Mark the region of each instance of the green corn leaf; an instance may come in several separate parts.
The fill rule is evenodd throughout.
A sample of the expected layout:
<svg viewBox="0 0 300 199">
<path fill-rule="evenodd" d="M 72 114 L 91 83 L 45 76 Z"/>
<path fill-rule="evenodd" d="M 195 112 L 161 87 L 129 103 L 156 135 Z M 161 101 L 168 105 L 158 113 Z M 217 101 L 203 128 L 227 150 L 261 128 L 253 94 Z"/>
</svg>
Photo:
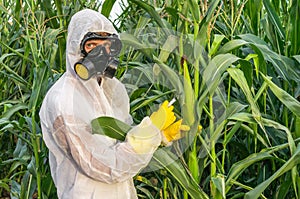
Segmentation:
<svg viewBox="0 0 300 199">
<path fill-rule="evenodd" d="M 243 72 L 239 69 L 235 68 L 228 68 L 227 70 L 230 75 L 240 87 L 245 95 L 251 107 L 253 117 L 260 126 L 266 134 L 265 129 L 261 121 L 261 114 L 258 105 L 257 105 L 251 92 L 249 87 L 248 86 L 247 81 L 245 77 Z"/>
<path fill-rule="evenodd" d="M 225 37 L 225 35 L 223 35 L 215 34 L 214 37 L 214 39 L 211 47 L 209 52 L 209 56 L 213 56 L 217 51 L 221 44 L 221 43 Z"/>
<path fill-rule="evenodd" d="M 300 182 L 299 179 L 300 181 L 299 174 L 299 169 L 296 167 L 298 167 L 296 164 L 296 166 L 292 168 L 291 173 L 292 179 L 294 190 L 296 197 L 297 198 L 298 198 L 298 194 L 300 194 L 299 185 L 300 187 L 299 182 Z"/>
<path fill-rule="evenodd" d="M 223 175 L 219 174 L 215 177 L 212 177 L 212 181 L 213 183 L 216 187 L 219 193 L 221 194 L 222 198 L 226 198 L 225 193 L 225 182 L 224 178 L 225 179 Z"/>
<path fill-rule="evenodd" d="M 242 173 L 248 167 L 252 165 L 257 162 L 261 161 L 265 159 L 269 159 L 273 157 L 269 153 L 265 152 L 261 152 L 259 153 L 255 153 L 250 155 L 246 158 L 238 162 L 233 164 L 230 169 L 227 176 L 226 181 L 226 193 L 230 190 L 232 185 L 230 184 L 232 179 L 236 180 Z"/>
<path fill-rule="evenodd" d="M 35 110 L 39 102 L 39 100 L 43 100 L 41 98 L 45 95 L 47 87 L 43 86 L 48 84 L 47 83 L 49 74 L 48 70 L 49 69 L 45 66 L 42 67 L 38 67 L 34 68 L 34 76 L 33 89 L 30 97 L 28 106 L 30 110 L 33 109 Z"/>
<path fill-rule="evenodd" d="M 280 20 L 279 17 L 274 9 L 271 4 L 269 0 L 263 0 L 264 7 L 265 7 L 271 22 L 274 26 L 276 30 L 279 34 L 279 36 L 282 38 L 280 39 L 285 39 L 285 33 Z"/>
<path fill-rule="evenodd" d="M 282 56 L 271 50 L 266 46 L 262 45 L 254 45 L 263 53 L 265 60 L 269 61 L 274 66 L 277 73 L 286 80 L 288 81 L 289 77 L 288 71 L 288 67 L 289 67 L 284 60 Z"/>
<path fill-rule="evenodd" d="M 242 35 L 239 35 L 239 37 L 248 42 L 251 47 L 255 52 L 257 56 L 258 57 L 253 59 L 255 68 L 256 68 L 256 75 L 257 79 L 260 71 L 261 72 L 264 74 L 266 74 L 267 69 L 266 68 L 266 63 L 265 52 L 258 47 L 259 46 L 267 46 L 267 43 L 262 40 L 256 36 L 251 34 L 246 34 Z"/>
<path fill-rule="evenodd" d="M 188 157 L 189 157 L 188 160 L 188 167 L 193 177 L 198 184 L 200 179 L 199 172 L 199 164 L 197 156 L 197 154 L 196 141 L 194 141 L 193 147 L 191 151 L 189 152 Z"/>
<path fill-rule="evenodd" d="M 210 139 L 216 143 L 222 134 L 224 130 L 224 127 L 227 123 L 227 119 L 246 108 L 246 106 L 238 103 L 239 102 L 232 102 L 234 103 L 230 103 L 226 108 L 226 109 L 223 114 L 219 117 L 216 123 L 217 124 L 214 132 L 211 133 L 211 137 Z"/>
<path fill-rule="evenodd" d="M 293 71 L 293 69 L 288 65 L 291 65 L 287 63 L 286 59 L 289 60 L 289 58 L 283 56 L 277 53 L 270 49 L 268 45 L 262 40 L 258 37 L 254 35 L 250 34 L 246 34 L 242 35 L 239 35 L 239 37 L 248 42 L 256 53 L 258 54 L 260 62 L 260 71 L 266 74 L 265 64 L 266 66 L 265 60 L 271 63 L 274 67 L 277 73 L 286 80 L 288 81 L 289 74 L 288 71 Z"/>
<path fill-rule="evenodd" d="M 267 83 L 269 87 L 276 97 L 291 111 L 298 117 L 300 117 L 300 102 L 298 101 L 285 91 L 279 87 L 274 83 L 269 79 L 271 78 L 264 76 L 266 75 L 261 74 L 264 79 Z"/>
<path fill-rule="evenodd" d="M 127 1 L 132 2 L 144 9 L 145 11 L 149 13 L 152 18 L 153 18 L 160 28 L 162 28 L 163 31 L 165 31 L 166 35 L 171 35 L 167 27 L 164 23 L 158 12 L 156 11 L 154 7 L 150 5 L 143 1 L 137 0 L 129 0 Z"/>
<path fill-rule="evenodd" d="M 142 102 L 134 105 L 133 104 L 135 103 L 131 103 L 131 109 L 130 111 L 131 113 L 134 112 L 139 109 L 149 104 L 150 104 L 160 98 L 164 96 L 174 92 L 175 91 L 169 91 L 153 96 L 149 97 L 146 99 L 137 99 L 137 101 L 141 101 Z"/>
<path fill-rule="evenodd" d="M 240 69 L 242 70 L 247 81 L 248 86 L 251 88 L 253 84 L 253 70 L 252 66 L 253 66 L 250 61 L 242 60 L 243 59 L 239 60 L 240 64 Z M 248 58 L 247 56 L 246 59 Z"/>
<path fill-rule="evenodd" d="M 252 190 L 246 193 L 244 198 L 247 199 L 254 199 L 258 198 L 263 191 L 277 178 L 281 176 L 283 174 L 289 171 L 296 166 L 298 165 L 296 164 L 300 164 L 300 144 L 299 144 L 295 152 L 289 160 L 285 162 L 285 164 L 278 169 L 274 174 L 265 181 L 257 186 Z"/>
<path fill-rule="evenodd" d="M 193 17 L 193 20 L 197 22 L 201 21 L 200 20 L 200 10 L 198 5 L 198 1 L 196 0 L 189 0 L 188 3 L 189 1 L 189 6 L 190 6 Z"/>
<path fill-rule="evenodd" d="M 283 180 L 282 179 L 281 183 L 278 188 L 277 194 L 277 198 L 288 198 L 289 191 L 291 184 L 292 186 L 292 181 L 284 179 L 284 176 L 283 178 L 282 176 Z"/>
<path fill-rule="evenodd" d="M 283 125 L 275 121 L 264 118 L 262 120 L 265 126 L 272 127 L 276 129 L 284 131 L 286 134 L 287 138 L 291 153 L 293 154 L 296 148 L 296 146 L 292 135 L 289 129 Z"/>
<path fill-rule="evenodd" d="M 183 63 L 184 79 L 184 88 L 185 102 L 183 108 L 183 118 L 187 120 L 189 126 L 193 124 L 195 120 L 194 111 L 194 102 L 195 104 L 194 92 L 192 86 L 192 82 L 190 77 L 190 73 L 187 64 L 187 63 L 184 59 Z"/>
<path fill-rule="evenodd" d="M 7 54 L 3 55 L 0 59 L 0 63 L 8 73 L 5 73 L 5 72 L 1 70 L 0 72 L 3 74 L 8 76 L 20 83 L 26 85 L 28 85 L 28 82 L 25 80 L 13 70 L 7 65 L 3 63 L 1 59 L 6 55 L 9 55 Z"/>
<path fill-rule="evenodd" d="M 216 87 L 220 84 L 220 79 L 223 74 L 229 66 L 235 62 L 240 59 L 240 58 L 232 54 L 221 54 L 216 56 L 210 61 L 208 65 L 205 69 L 203 73 L 203 79 L 200 91 L 202 91 L 202 92 L 207 88 L 209 93 L 212 95 L 215 91 Z"/>
<path fill-rule="evenodd" d="M 157 63 L 153 66 L 156 67 L 158 66 L 166 77 L 168 77 L 170 82 L 176 91 L 177 96 L 180 102 L 182 103 L 183 101 L 183 91 L 184 93 L 183 85 L 178 75 L 174 70 L 164 63 L 158 58 L 154 56 L 153 56 L 155 63 Z"/>
<path fill-rule="evenodd" d="M 292 5 L 290 6 L 289 15 L 290 29 L 289 33 L 289 37 L 291 41 L 291 46 L 290 55 L 293 55 L 300 54 L 300 47 L 299 49 L 300 43 L 300 39 L 299 35 L 300 29 L 300 11 L 299 13 L 300 8 L 300 4 L 299 0 L 292 0 Z"/>
<path fill-rule="evenodd" d="M 20 102 L 20 103 L 15 105 L 11 107 L 5 112 L 2 114 L 0 118 L 3 120 L 9 120 L 12 115 L 19 112 L 20 110 L 27 109 L 28 107 L 28 105 Z"/>
<path fill-rule="evenodd" d="M 295 136 L 296 138 L 300 138 L 300 117 L 296 117 L 295 126 Z"/>
<path fill-rule="evenodd" d="M 164 10 L 171 16 L 174 21 L 178 21 L 179 17 L 179 12 L 176 8 L 170 7 L 165 7 Z"/>
<path fill-rule="evenodd" d="M 139 175 L 135 177 L 135 180 L 142 182 L 148 186 L 149 186 L 157 191 L 161 190 L 150 180 L 143 176 Z"/>
<path fill-rule="evenodd" d="M 263 40 L 257 36 L 252 34 L 247 33 L 249 34 L 244 34 L 238 35 L 238 37 L 247 42 L 254 43 L 252 44 L 257 44 L 267 46 L 269 45 Z"/>
<path fill-rule="evenodd" d="M 61 0 L 56 0 L 54 1 L 57 12 L 58 17 L 59 16 L 63 16 L 63 4 Z"/>
<path fill-rule="evenodd" d="M 61 28 L 55 29 L 48 28 L 46 31 L 44 38 L 44 45 L 45 49 L 51 50 L 52 46 L 54 46 L 56 40 L 58 35 L 60 34 L 62 30 Z M 57 53 L 53 53 L 52 56 L 55 57 L 55 54 Z"/>
<path fill-rule="evenodd" d="M 22 12 L 22 6 L 20 1 L 16 1 L 14 13 L 15 19 L 17 21 L 21 20 L 20 19 L 20 15 L 21 17 L 20 12 Z M 17 26 L 16 28 L 18 29 L 20 27 Z"/>
<path fill-rule="evenodd" d="M 9 12 L 9 11 L 1 2 L 0 7 L 0 9 L 3 13 L 8 14 Z"/>
<path fill-rule="evenodd" d="M 166 62 L 171 53 L 178 47 L 178 41 L 179 43 L 178 39 L 179 39 L 177 36 L 173 35 L 169 35 L 167 38 L 166 42 L 164 43 L 162 47 L 158 58 L 163 62 Z"/>
<path fill-rule="evenodd" d="M 262 0 L 249 0 L 245 6 L 245 9 L 251 20 L 250 21 L 252 29 L 256 35 L 257 35 L 260 30 L 260 22 L 261 14 L 262 4 Z M 252 11 L 256 10 L 255 11 L 255 12 Z"/>
<path fill-rule="evenodd" d="M 251 59 L 253 60 L 253 64 L 255 68 L 256 77 L 258 78 L 259 74 L 259 59 L 260 61 L 259 56 L 258 54 L 250 54 L 244 59 L 247 60 L 250 65 L 250 61 Z M 251 69 L 251 73 L 253 69 L 251 65 L 250 67 Z M 253 74 L 248 74 L 252 76 L 252 80 L 253 78 Z"/>
<path fill-rule="evenodd" d="M 197 107 L 203 107 L 208 95 L 213 95 L 217 87 L 221 82 L 221 77 L 228 67 L 235 62 L 240 59 L 240 58 L 232 54 L 227 53 L 229 54 L 221 54 L 217 55 L 210 61 L 208 65 L 205 69 L 202 76 L 203 77 L 203 81 L 201 83 L 200 91 L 201 95 L 197 103 Z M 199 118 L 201 118 L 202 108 L 197 108 L 197 114 Z"/>
<path fill-rule="evenodd" d="M 52 6 L 52 2 L 51 1 L 43 0 L 42 0 L 40 6 L 41 6 L 41 10 L 45 11 L 46 17 L 47 19 L 51 19 L 55 16 L 53 15 L 59 16 L 59 14 L 57 13 L 54 14 L 54 12 L 59 12 L 61 11 L 59 7 L 60 7 L 62 6 L 57 4 L 62 2 L 58 2 L 56 1 L 54 2 L 56 7 L 58 8 L 54 10 Z M 58 27 L 58 20 L 50 20 L 51 27 Z M 61 16 L 60 18 L 62 18 Z"/>
<path fill-rule="evenodd" d="M 199 25 L 199 33 L 197 37 L 197 42 L 202 46 L 206 46 L 207 44 L 207 31 L 209 24 L 212 20 L 213 19 L 213 15 L 215 12 L 220 1 L 221 0 L 215 0 L 211 2 L 206 13 L 205 14 L 204 18 L 201 21 Z M 191 9 L 195 9 L 197 8 L 193 8 Z M 197 9 L 199 9 L 198 7 Z"/>
<path fill-rule="evenodd" d="M 207 22 L 211 21 L 211 20 L 213 16 L 213 15 L 217 9 L 218 3 L 219 5 L 220 0 L 213 0 L 215 1 L 211 1 L 209 5 L 208 9 L 205 15 L 205 16 L 202 21 L 206 21 Z M 201 25 L 200 26 L 201 28 Z"/>
<path fill-rule="evenodd" d="M 294 55 L 293 58 L 296 59 L 299 64 L 300 64 L 300 55 Z"/>
<path fill-rule="evenodd" d="M 105 0 L 102 7 L 101 11 L 101 15 L 102 14 L 108 18 L 112 9 L 113 5 L 115 4 L 116 0 Z"/>
<path fill-rule="evenodd" d="M 293 139 L 292 135 L 289 129 L 283 125 L 275 121 L 264 118 L 261 118 L 261 120 L 264 126 L 272 127 L 276 129 L 284 131 L 286 134 L 288 142 L 288 144 L 292 153 L 294 152 L 295 148 L 295 143 Z M 255 121 L 252 115 L 248 113 L 240 112 L 242 113 L 236 113 L 228 118 L 231 120 L 234 120 L 242 122 L 251 123 L 255 123 Z M 267 146 L 260 135 L 256 135 L 259 140 L 266 146 Z"/>
<path fill-rule="evenodd" d="M 8 179 L 1 179 L 0 182 L 0 186 L 1 188 L 7 190 L 5 191 L 10 192 L 10 188 L 9 183 L 5 182 L 7 180 L 8 182 Z"/>
<path fill-rule="evenodd" d="M 191 177 L 186 174 L 185 169 L 178 161 L 174 161 L 177 159 L 174 154 L 169 151 L 165 150 L 157 150 L 154 154 L 153 159 L 160 165 L 158 166 L 163 166 L 175 179 L 188 193 L 193 199 L 208 199 L 207 195 Z M 172 162 L 171 164 L 166 164 L 169 163 Z"/>
<path fill-rule="evenodd" d="M 124 141 L 126 136 L 126 134 L 131 128 L 131 126 L 121 121 L 111 117 L 104 116 L 95 119 L 91 121 L 92 129 L 92 133 L 95 134 L 105 135 L 118 140 Z"/>
<path fill-rule="evenodd" d="M 217 53 L 218 54 L 223 54 L 231 52 L 231 51 L 240 47 L 244 45 L 248 44 L 250 43 L 246 41 L 241 39 L 236 39 L 238 40 L 234 40 L 227 42 L 224 46 L 223 45 Z"/>
<path fill-rule="evenodd" d="M 22 54 L 23 53 L 23 49 L 16 49 L 12 48 L 1 40 L 0 39 L 0 44 L 4 46 L 4 47 L 8 49 L 14 53 L 16 54 L 14 55 L 16 55 L 27 61 L 31 62 L 32 64 L 34 63 L 32 59 L 30 59 Z M 1 62 L 3 61 L 3 58 L 0 59 L 2 59 Z"/>
<path fill-rule="evenodd" d="M 229 176 L 226 182 L 226 187 L 226 191 L 229 191 L 231 185 L 227 184 L 228 183 L 230 183 L 232 179 L 237 179 L 234 177 L 238 177 L 241 174 L 242 170 L 239 170 L 245 168 L 251 165 L 251 164 L 264 159 L 265 157 L 267 158 L 269 157 L 265 155 L 272 153 L 272 152 L 282 148 L 281 146 L 277 146 L 269 149 L 272 149 L 266 153 L 265 149 L 262 153 L 257 153 L 257 158 L 255 154 L 251 155 L 251 157 L 249 160 L 248 158 L 236 164 L 241 164 L 239 169 L 234 167 L 237 165 L 233 165 L 233 168 L 232 166 L 228 175 Z M 264 126 L 266 126 L 281 130 L 285 132 L 288 140 L 288 144 L 284 144 L 290 147 L 291 154 L 295 154 L 296 152 L 295 142 L 294 141 L 291 133 L 289 129 L 275 121 L 263 118 L 262 117 L 262 122 Z M 232 119 L 236 120 L 250 123 L 254 122 L 254 121 L 251 115 L 246 113 L 237 113 L 228 119 Z M 294 177 L 293 179 L 293 183 L 295 186 L 296 182 L 296 180 Z M 254 162 L 252 162 L 252 156 L 255 157 Z M 242 165 L 245 163 L 252 163 L 248 165 Z M 260 141 L 262 139 L 258 137 Z M 295 168 L 292 169 L 295 170 Z"/>
<path fill-rule="evenodd" d="M 136 185 L 136 189 L 143 193 L 147 196 L 147 199 L 155 199 L 152 194 L 151 195 L 150 189 L 148 189 L 144 187 L 138 185 L 137 187 Z"/>
<path fill-rule="evenodd" d="M 130 46 L 131 46 L 137 50 L 141 51 L 143 53 L 150 58 L 152 58 L 153 54 L 154 54 L 153 51 L 154 48 L 145 44 L 141 43 L 134 35 L 130 34 L 123 32 L 125 33 L 121 33 L 120 36 L 121 39 L 123 44 Z"/>
</svg>

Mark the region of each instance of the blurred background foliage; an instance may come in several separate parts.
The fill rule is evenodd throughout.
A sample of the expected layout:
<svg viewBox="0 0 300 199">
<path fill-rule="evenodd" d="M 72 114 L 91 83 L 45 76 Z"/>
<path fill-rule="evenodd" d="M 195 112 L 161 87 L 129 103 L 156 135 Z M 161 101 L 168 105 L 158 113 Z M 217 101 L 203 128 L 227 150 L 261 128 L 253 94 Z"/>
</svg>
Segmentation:
<svg viewBox="0 0 300 199">
<path fill-rule="evenodd" d="M 161 154 L 160 159 L 153 160 L 152 166 L 164 164 L 165 168 L 150 172 L 141 173 L 135 177 L 135 184 L 140 198 L 280 198 L 300 198 L 300 101 L 300 4 L 299 0 L 282 1 L 276 0 L 165 0 L 128 0 L 128 4 L 122 3 L 122 11 L 116 19 L 112 20 L 116 25 L 124 45 L 120 58 L 122 62 L 118 72 L 118 78 L 126 84 L 131 102 L 131 112 L 136 123 L 151 113 L 163 100 L 176 98 L 175 109 L 177 116 L 183 118 L 184 122 L 192 127 L 190 132 L 182 139 L 168 148 L 169 157 Z M 0 198 L 57 198 L 56 191 L 49 170 L 47 149 L 42 140 L 38 114 L 39 108 L 47 91 L 65 70 L 65 57 L 67 26 L 72 15 L 83 8 L 100 9 L 108 17 L 116 0 L 107 0 L 102 4 L 94 0 L 87 1 L 75 0 L 59 1 L 34 0 L 20 1 L 3 0 L 0 4 L 0 27 L 1 31 L 0 52 L 0 81 L 1 87 L 0 100 Z M 165 165 L 164 156 L 176 160 L 172 165 Z M 202 130 L 197 129 L 198 125 L 202 125 Z"/>
</svg>

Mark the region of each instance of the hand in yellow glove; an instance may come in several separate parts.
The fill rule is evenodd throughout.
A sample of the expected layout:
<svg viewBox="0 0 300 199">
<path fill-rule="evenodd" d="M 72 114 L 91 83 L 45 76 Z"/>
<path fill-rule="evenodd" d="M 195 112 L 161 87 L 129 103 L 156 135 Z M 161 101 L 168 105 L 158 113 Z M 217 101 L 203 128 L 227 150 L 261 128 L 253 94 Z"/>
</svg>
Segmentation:
<svg viewBox="0 0 300 199">
<path fill-rule="evenodd" d="M 149 118 L 150 117 L 145 117 L 141 122 L 140 124 L 132 128 L 127 134 L 126 138 L 136 153 L 142 154 L 149 153 L 153 153 L 153 152 L 161 143 L 161 132 L 154 126 Z"/>
<path fill-rule="evenodd" d="M 175 122 L 169 126 L 165 129 L 163 130 L 163 134 L 166 140 L 163 140 L 163 144 L 167 145 L 171 142 L 179 139 L 183 137 L 182 136 L 181 132 L 184 131 L 189 131 L 190 129 L 190 127 L 186 125 L 182 125 L 182 119 L 181 119 L 176 122 Z"/>
<path fill-rule="evenodd" d="M 152 122 L 159 130 L 163 130 L 165 129 L 173 123 L 176 119 L 175 115 L 173 111 L 174 107 L 173 106 L 169 106 L 169 102 L 167 100 L 163 102 L 163 103 L 157 111 L 152 113 L 150 117 L 150 118 Z"/>
</svg>

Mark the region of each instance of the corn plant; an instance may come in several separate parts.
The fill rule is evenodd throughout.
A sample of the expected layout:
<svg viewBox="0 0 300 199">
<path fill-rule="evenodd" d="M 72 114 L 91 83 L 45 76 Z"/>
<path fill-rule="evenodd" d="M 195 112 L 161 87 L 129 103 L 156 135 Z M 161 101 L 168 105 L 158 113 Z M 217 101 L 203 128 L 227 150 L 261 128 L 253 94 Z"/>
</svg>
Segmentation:
<svg viewBox="0 0 300 199">
<path fill-rule="evenodd" d="M 178 99 L 174 104 L 176 116 L 192 128 L 184 137 L 163 151 L 158 151 L 160 158 L 154 160 L 145 171 L 135 177 L 135 184 L 140 198 L 300 198 L 300 179 L 299 175 L 300 151 L 299 145 L 300 135 L 299 102 L 300 90 L 299 15 L 299 1 L 255 0 L 217 0 L 159 1 L 147 0 L 143 1 L 129 0 L 127 6 L 117 19 L 124 47 L 120 58 L 122 62 L 117 77 L 125 83 L 130 95 L 132 116 L 137 123 L 146 115 L 150 115 L 164 99 Z M 1 112 L 0 125 L 0 196 L 9 196 L 13 198 L 56 198 L 56 191 L 49 172 L 47 149 L 42 141 L 37 113 L 47 89 L 54 83 L 65 70 L 65 53 L 66 29 L 71 16 L 77 11 L 83 8 L 99 9 L 100 4 L 96 1 L 7 1 L 0 2 L 1 27 L 0 82 L 2 87 L 0 108 Z M 115 0 L 106 0 L 101 12 L 108 17 Z"/>
<path fill-rule="evenodd" d="M 280 198 L 293 195 L 299 198 L 299 175 L 298 171 L 299 155 L 299 105 L 299 55 L 289 53 L 293 46 L 291 40 L 298 42 L 295 36 L 295 32 L 299 26 L 299 20 L 286 19 L 287 10 L 293 13 L 300 8 L 296 1 L 292 1 L 289 5 L 285 2 L 255 1 L 167 1 L 143 2 L 131 0 L 133 9 L 137 14 L 137 18 L 129 20 L 127 25 L 134 27 L 133 36 L 124 35 L 125 43 L 139 52 L 129 50 L 126 58 L 134 61 L 125 63 L 128 69 L 138 70 L 148 81 L 148 86 L 142 90 L 137 89 L 132 93 L 134 114 L 149 113 L 149 108 L 144 108 L 154 102 L 162 88 L 166 94 L 165 99 L 175 96 L 179 99 L 177 110 L 187 124 L 194 126 L 200 124 L 205 128 L 201 133 L 192 130 L 186 140 L 180 141 L 182 145 L 188 143 L 189 147 L 184 153 L 182 163 L 190 174 L 191 179 L 199 183 L 203 190 L 213 198 L 238 197 L 252 198 L 269 197 Z M 188 193 L 165 193 L 166 189 L 174 190 L 174 184 L 169 180 L 172 173 L 160 179 L 163 192 L 160 196 L 166 198 L 188 198 Z M 156 45 L 151 42 L 155 39 L 143 39 L 140 35 L 155 35 Z M 150 74 L 152 69 L 155 75 L 163 73 L 164 78 L 159 78 Z M 144 32 L 149 26 L 156 31 Z M 144 95 L 143 100 L 139 99 L 137 92 Z M 274 37 L 271 33 L 275 31 L 277 36 L 284 35 L 284 37 Z M 158 40 L 160 34 L 164 34 L 162 41 Z M 134 79 L 135 85 L 142 79 Z M 287 33 L 283 34 L 283 27 L 286 27 Z M 165 91 L 173 91 L 172 96 Z M 285 45 L 281 44 L 285 37 Z M 286 20 L 279 20 L 281 16 Z"/>
</svg>

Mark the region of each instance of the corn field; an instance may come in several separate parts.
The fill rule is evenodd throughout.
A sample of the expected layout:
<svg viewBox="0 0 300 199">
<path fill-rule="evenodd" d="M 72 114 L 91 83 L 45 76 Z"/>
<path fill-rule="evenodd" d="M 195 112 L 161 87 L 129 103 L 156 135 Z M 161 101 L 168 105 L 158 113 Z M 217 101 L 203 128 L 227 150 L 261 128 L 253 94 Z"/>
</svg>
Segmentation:
<svg viewBox="0 0 300 199">
<path fill-rule="evenodd" d="M 142 0 L 128 0 L 128 4 L 122 6 L 122 11 L 114 22 L 120 34 L 123 45 L 117 76 L 126 86 L 130 98 L 131 114 L 135 122 L 139 123 L 143 117 L 152 113 L 157 106 L 165 100 L 177 99 L 174 104 L 175 112 L 191 129 L 184 137 L 162 152 L 153 161 L 148 169 L 134 177 L 134 181 L 139 198 L 159 199 L 242 198 L 250 199 L 261 198 L 300 198 L 300 0 Z M 101 7 L 101 13 L 108 17 L 116 0 L 107 0 L 102 4 L 97 1 L 67 0 L 28 0 L 24 1 L 1 0 L 0 5 L 0 50 L 0 83 L 1 87 L 0 100 L 0 198 L 24 198 L 53 199 L 57 198 L 48 163 L 48 149 L 43 143 L 38 114 L 41 103 L 48 89 L 65 72 L 65 57 L 67 26 L 73 14 L 84 8 L 97 10 Z"/>
</svg>

